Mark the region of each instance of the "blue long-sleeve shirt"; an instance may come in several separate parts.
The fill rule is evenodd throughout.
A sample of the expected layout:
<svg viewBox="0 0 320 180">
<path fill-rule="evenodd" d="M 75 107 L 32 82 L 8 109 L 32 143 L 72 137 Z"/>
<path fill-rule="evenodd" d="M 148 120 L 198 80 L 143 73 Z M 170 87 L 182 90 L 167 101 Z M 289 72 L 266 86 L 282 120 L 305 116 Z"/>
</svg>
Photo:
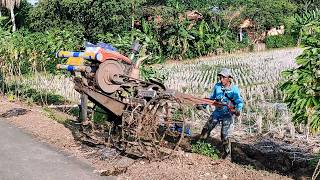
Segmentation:
<svg viewBox="0 0 320 180">
<path fill-rule="evenodd" d="M 241 111 L 242 111 L 243 105 L 244 105 L 243 102 L 242 98 L 240 94 L 239 88 L 235 85 L 231 85 L 231 87 L 229 88 L 225 88 L 222 84 L 221 82 L 217 82 L 213 88 L 212 95 L 211 93 L 210 99 L 218 101 L 229 105 L 231 102 L 231 105 L 235 106 L 236 110 Z M 215 108 L 214 113 L 213 111 L 213 116 L 218 119 L 225 117 L 231 117 L 232 115 L 231 113 L 226 106 L 224 106 L 220 108 L 219 107 Z"/>
</svg>

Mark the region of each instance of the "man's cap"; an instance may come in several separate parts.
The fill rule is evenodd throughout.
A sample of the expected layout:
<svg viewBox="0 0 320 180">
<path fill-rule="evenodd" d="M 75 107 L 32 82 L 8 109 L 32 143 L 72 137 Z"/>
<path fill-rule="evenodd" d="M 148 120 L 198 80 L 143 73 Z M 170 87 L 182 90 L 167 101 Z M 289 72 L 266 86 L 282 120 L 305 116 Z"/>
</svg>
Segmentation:
<svg viewBox="0 0 320 180">
<path fill-rule="evenodd" d="M 222 68 L 222 69 L 218 74 L 218 76 L 222 76 L 226 77 L 233 78 L 232 74 L 230 69 L 226 68 Z"/>
</svg>

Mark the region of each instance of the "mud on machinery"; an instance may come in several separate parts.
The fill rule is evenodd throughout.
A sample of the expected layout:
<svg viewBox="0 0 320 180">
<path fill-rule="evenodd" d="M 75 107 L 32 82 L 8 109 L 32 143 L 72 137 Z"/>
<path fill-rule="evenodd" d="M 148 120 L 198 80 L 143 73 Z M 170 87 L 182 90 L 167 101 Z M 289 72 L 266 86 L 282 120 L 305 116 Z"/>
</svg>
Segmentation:
<svg viewBox="0 0 320 180">
<path fill-rule="evenodd" d="M 186 123 L 188 119 L 186 110 L 188 105 L 211 103 L 211 101 L 197 98 L 167 89 L 163 84 L 155 80 L 144 81 L 139 79 L 139 67 L 144 58 L 137 59 L 136 55 L 139 49 L 139 45 L 136 41 L 131 48 L 132 53 L 129 58 L 119 53 L 106 44 L 87 44 L 84 52 L 80 52 L 60 51 L 56 53 L 56 58 L 68 58 L 66 64 L 58 64 L 57 69 L 70 71 L 73 76 L 73 80 L 75 84 L 75 88 L 81 95 L 80 121 L 81 125 L 79 129 L 79 140 L 92 144 L 100 144 L 112 146 L 125 153 L 139 157 L 154 158 L 164 157 L 182 146 L 190 130 Z M 109 113 L 108 123 L 100 124 L 94 123 L 87 105 L 88 100 Z"/>
</svg>

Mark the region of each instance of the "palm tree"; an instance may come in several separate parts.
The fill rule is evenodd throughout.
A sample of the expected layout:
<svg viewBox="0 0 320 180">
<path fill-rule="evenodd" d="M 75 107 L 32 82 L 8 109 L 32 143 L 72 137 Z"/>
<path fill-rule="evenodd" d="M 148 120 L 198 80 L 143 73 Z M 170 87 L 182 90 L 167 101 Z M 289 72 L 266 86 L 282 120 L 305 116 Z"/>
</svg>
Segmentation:
<svg viewBox="0 0 320 180">
<path fill-rule="evenodd" d="M 11 17 L 12 23 L 12 30 L 13 32 L 16 31 L 15 17 L 14 12 L 14 7 L 19 7 L 20 5 L 20 0 L 0 0 L 0 7 L 4 7 L 8 9 L 9 10 L 10 10 Z"/>
</svg>

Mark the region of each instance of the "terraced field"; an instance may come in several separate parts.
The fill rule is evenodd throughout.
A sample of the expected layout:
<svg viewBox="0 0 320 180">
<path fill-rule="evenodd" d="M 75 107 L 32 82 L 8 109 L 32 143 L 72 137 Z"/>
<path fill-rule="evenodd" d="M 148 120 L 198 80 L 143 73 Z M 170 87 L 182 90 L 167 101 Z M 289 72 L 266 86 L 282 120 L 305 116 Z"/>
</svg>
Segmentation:
<svg viewBox="0 0 320 180">
<path fill-rule="evenodd" d="M 290 115 L 287 110 L 285 104 L 282 103 L 282 94 L 279 87 L 282 79 L 281 74 L 282 71 L 296 66 L 294 59 L 303 51 L 297 47 L 293 49 L 286 49 L 244 54 L 201 59 L 182 63 L 172 63 L 164 65 L 159 71 L 166 76 L 165 84 L 168 88 L 177 90 L 186 93 L 201 97 L 208 97 L 210 94 L 213 86 L 217 80 L 217 74 L 222 67 L 230 68 L 234 76 L 234 83 L 238 85 L 241 91 L 242 96 L 245 102 L 244 112 L 242 117 L 246 122 L 253 125 L 260 121 L 260 126 L 269 124 L 269 130 L 271 124 L 275 124 L 279 120 L 286 120 L 290 123 Z"/>
</svg>

